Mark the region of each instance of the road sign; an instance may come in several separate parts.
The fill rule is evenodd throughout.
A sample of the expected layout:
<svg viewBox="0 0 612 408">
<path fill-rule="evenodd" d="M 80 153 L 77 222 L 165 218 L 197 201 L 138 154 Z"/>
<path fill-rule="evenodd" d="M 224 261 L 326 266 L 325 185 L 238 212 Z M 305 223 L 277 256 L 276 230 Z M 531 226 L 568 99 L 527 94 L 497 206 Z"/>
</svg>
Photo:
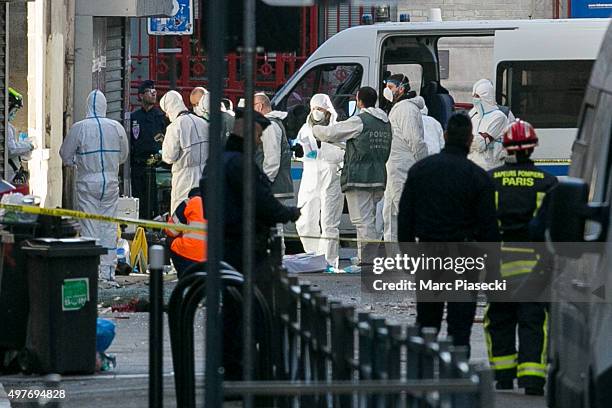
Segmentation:
<svg viewBox="0 0 612 408">
<path fill-rule="evenodd" d="M 596 18 L 601 17 L 606 18 L 612 16 L 612 0 L 605 1 L 603 0 L 573 0 L 571 4 L 571 12 L 570 16 L 573 18 Z"/>
<path fill-rule="evenodd" d="M 148 35 L 189 35 L 193 34 L 194 11 L 193 4 L 193 0 L 172 0 L 173 6 L 171 17 L 163 18 L 148 18 Z"/>
</svg>

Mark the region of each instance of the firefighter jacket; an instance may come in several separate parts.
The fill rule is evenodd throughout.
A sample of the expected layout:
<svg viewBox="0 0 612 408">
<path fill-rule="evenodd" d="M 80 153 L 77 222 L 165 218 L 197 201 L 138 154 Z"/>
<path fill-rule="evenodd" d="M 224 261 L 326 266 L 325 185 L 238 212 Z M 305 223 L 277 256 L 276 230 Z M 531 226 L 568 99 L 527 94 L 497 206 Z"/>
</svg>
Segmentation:
<svg viewBox="0 0 612 408">
<path fill-rule="evenodd" d="M 528 244 L 522 245 L 512 244 L 518 242 L 529 242 L 529 224 L 542 204 L 545 196 L 557 183 L 556 177 L 542 170 L 538 169 L 530 159 L 520 159 L 516 162 L 508 162 L 504 165 L 489 171 L 491 177 L 495 186 L 495 199 L 498 221 L 504 244 L 502 248 L 502 265 L 501 272 L 502 278 L 510 278 L 531 272 L 538 260 L 538 256 L 533 246 Z"/>
</svg>

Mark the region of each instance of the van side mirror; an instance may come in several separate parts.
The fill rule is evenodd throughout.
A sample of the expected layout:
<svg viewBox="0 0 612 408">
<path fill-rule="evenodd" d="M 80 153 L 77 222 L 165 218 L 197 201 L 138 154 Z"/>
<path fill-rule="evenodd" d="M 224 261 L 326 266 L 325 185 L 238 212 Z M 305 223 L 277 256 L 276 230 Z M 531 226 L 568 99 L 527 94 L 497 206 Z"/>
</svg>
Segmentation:
<svg viewBox="0 0 612 408">
<path fill-rule="evenodd" d="M 586 245 L 567 246 L 560 243 L 580 243 L 585 242 L 585 226 L 587 220 L 592 220 L 601 224 L 601 233 L 593 241 L 598 241 L 606 237 L 609 211 L 608 205 L 593 204 L 589 205 L 589 186 L 581 179 L 568 177 L 560 182 L 551 192 L 549 213 L 547 217 L 548 231 L 547 239 L 551 241 L 556 254 L 574 258 L 580 257 L 584 252 L 588 252 Z M 573 248 L 570 252 L 567 248 Z"/>
</svg>

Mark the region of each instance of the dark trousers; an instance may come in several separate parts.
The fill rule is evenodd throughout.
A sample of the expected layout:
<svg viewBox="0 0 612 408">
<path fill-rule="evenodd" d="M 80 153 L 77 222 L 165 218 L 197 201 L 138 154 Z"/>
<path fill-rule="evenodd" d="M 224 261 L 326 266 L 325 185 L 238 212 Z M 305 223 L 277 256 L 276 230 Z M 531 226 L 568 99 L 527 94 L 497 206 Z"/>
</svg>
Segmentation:
<svg viewBox="0 0 612 408">
<path fill-rule="evenodd" d="M 198 263 L 198 262 L 185 258 L 170 250 L 170 256 L 173 264 L 176 271 L 179 279 L 182 277 L 186 269 L 193 265 Z"/>
<path fill-rule="evenodd" d="M 150 168 L 143 164 L 133 164 L 131 167 L 131 177 L 132 197 L 139 198 L 139 216 L 143 219 L 151 219 L 156 216 L 158 211 L 157 188 L 155 177 L 155 168 Z M 149 196 L 147 196 L 147 185 L 150 185 Z M 152 172 L 150 177 L 146 177 L 148 171 Z"/>
<path fill-rule="evenodd" d="M 490 364 L 495 373 L 496 381 L 510 381 L 517 377 L 519 387 L 544 387 L 546 375 L 548 332 L 546 307 L 544 303 L 515 303 L 493 302 L 489 304 L 485 316 L 485 333 L 487 341 Z M 517 327 L 519 344 L 517 354 L 516 341 Z"/>
<path fill-rule="evenodd" d="M 454 346 L 467 346 L 469 355 L 470 345 L 470 336 L 476 310 L 476 301 L 472 302 L 417 302 L 417 324 L 420 328 L 429 327 L 435 327 L 439 333 L 443 317 L 445 303 L 447 306 L 447 327 L 448 335 L 452 337 Z"/>
</svg>

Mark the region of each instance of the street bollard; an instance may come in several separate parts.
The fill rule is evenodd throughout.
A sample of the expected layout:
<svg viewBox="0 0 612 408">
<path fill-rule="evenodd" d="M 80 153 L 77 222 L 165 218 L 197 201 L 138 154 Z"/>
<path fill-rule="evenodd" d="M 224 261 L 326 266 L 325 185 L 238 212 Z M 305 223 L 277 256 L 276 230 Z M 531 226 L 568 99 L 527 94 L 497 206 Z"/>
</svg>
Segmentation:
<svg viewBox="0 0 612 408">
<path fill-rule="evenodd" d="M 164 263 L 164 248 L 159 245 L 154 245 L 149 249 L 150 271 L 150 310 L 149 345 L 149 408 L 161 408 L 163 405 L 163 379 L 162 375 L 163 363 L 163 296 L 162 279 Z"/>
</svg>

